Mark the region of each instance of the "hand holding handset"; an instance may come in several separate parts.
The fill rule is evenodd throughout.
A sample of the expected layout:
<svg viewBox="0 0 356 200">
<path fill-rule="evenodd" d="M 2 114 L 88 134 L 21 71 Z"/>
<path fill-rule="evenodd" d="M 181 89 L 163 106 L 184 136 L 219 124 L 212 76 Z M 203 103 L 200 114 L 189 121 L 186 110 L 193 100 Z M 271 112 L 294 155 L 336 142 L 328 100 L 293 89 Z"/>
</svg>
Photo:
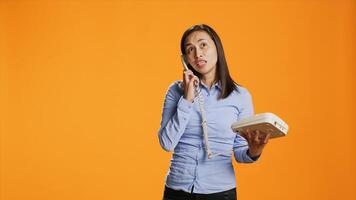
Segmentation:
<svg viewBox="0 0 356 200">
<path fill-rule="evenodd" d="M 183 79 L 184 93 L 184 98 L 189 101 L 192 102 L 197 95 L 198 97 L 197 93 L 200 91 L 196 91 L 199 89 L 198 84 L 199 86 L 199 81 L 198 77 L 194 75 L 194 74 L 188 67 L 186 63 L 185 56 L 183 55 L 181 55 L 181 59 L 184 69 Z"/>
</svg>

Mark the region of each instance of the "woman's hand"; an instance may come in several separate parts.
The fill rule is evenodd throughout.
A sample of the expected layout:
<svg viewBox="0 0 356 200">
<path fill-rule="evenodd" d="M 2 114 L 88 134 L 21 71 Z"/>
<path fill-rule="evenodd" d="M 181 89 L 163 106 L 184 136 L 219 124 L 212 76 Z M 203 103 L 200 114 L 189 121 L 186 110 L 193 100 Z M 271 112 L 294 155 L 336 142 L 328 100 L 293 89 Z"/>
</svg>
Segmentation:
<svg viewBox="0 0 356 200">
<path fill-rule="evenodd" d="M 254 131 L 247 130 L 244 132 L 240 132 L 240 135 L 246 139 L 248 143 L 249 149 L 249 156 L 251 157 L 255 157 L 261 155 L 263 149 L 268 142 L 269 139 L 271 134 L 269 133 L 265 133 L 258 130 Z"/>
<path fill-rule="evenodd" d="M 183 72 L 183 80 L 184 94 L 184 98 L 189 101 L 192 103 L 195 97 L 195 86 L 198 86 L 199 80 L 197 76 L 195 76 L 191 70 L 187 70 Z"/>
</svg>

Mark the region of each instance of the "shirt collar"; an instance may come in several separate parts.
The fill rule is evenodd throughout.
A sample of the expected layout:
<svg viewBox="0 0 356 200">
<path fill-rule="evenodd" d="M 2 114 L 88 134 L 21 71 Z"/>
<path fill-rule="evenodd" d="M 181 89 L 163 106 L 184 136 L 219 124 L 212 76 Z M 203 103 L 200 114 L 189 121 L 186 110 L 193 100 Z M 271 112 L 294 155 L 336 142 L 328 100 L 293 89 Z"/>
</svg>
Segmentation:
<svg viewBox="0 0 356 200">
<path fill-rule="evenodd" d="M 211 88 L 215 88 L 215 87 L 221 90 L 221 85 L 220 81 L 215 83 L 214 83 Z M 207 89 L 208 89 L 208 86 L 206 85 L 201 81 L 200 80 L 200 84 Z"/>
</svg>

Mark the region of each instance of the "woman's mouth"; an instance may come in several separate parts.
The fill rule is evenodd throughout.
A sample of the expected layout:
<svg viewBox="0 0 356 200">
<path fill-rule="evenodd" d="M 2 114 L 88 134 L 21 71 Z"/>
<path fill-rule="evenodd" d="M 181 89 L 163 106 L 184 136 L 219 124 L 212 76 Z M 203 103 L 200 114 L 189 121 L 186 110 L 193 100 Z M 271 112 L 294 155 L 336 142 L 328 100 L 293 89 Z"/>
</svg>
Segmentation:
<svg viewBox="0 0 356 200">
<path fill-rule="evenodd" d="M 201 60 L 197 62 L 196 63 L 197 67 L 202 68 L 206 65 L 207 62 L 205 60 Z"/>
</svg>

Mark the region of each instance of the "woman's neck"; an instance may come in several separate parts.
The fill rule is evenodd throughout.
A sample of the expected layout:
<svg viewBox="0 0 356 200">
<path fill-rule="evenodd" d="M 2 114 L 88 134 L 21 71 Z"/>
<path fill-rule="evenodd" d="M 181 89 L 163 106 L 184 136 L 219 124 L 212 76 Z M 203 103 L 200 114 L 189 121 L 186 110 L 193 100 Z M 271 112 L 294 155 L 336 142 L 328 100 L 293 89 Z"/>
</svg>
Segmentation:
<svg viewBox="0 0 356 200">
<path fill-rule="evenodd" d="M 209 75 L 211 76 L 207 75 L 205 75 L 201 77 L 201 80 L 210 90 L 215 81 L 215 76 Z"/>
<path fill-rule="evenodd" d="M 216 80 L 216 66 L 214 66 L 214 67 L 210 69 L 207 73 L 203 74 L 202 73 L 200 78 L 201 80 L 209 89 L 209 91 Z"/>
</svg>

